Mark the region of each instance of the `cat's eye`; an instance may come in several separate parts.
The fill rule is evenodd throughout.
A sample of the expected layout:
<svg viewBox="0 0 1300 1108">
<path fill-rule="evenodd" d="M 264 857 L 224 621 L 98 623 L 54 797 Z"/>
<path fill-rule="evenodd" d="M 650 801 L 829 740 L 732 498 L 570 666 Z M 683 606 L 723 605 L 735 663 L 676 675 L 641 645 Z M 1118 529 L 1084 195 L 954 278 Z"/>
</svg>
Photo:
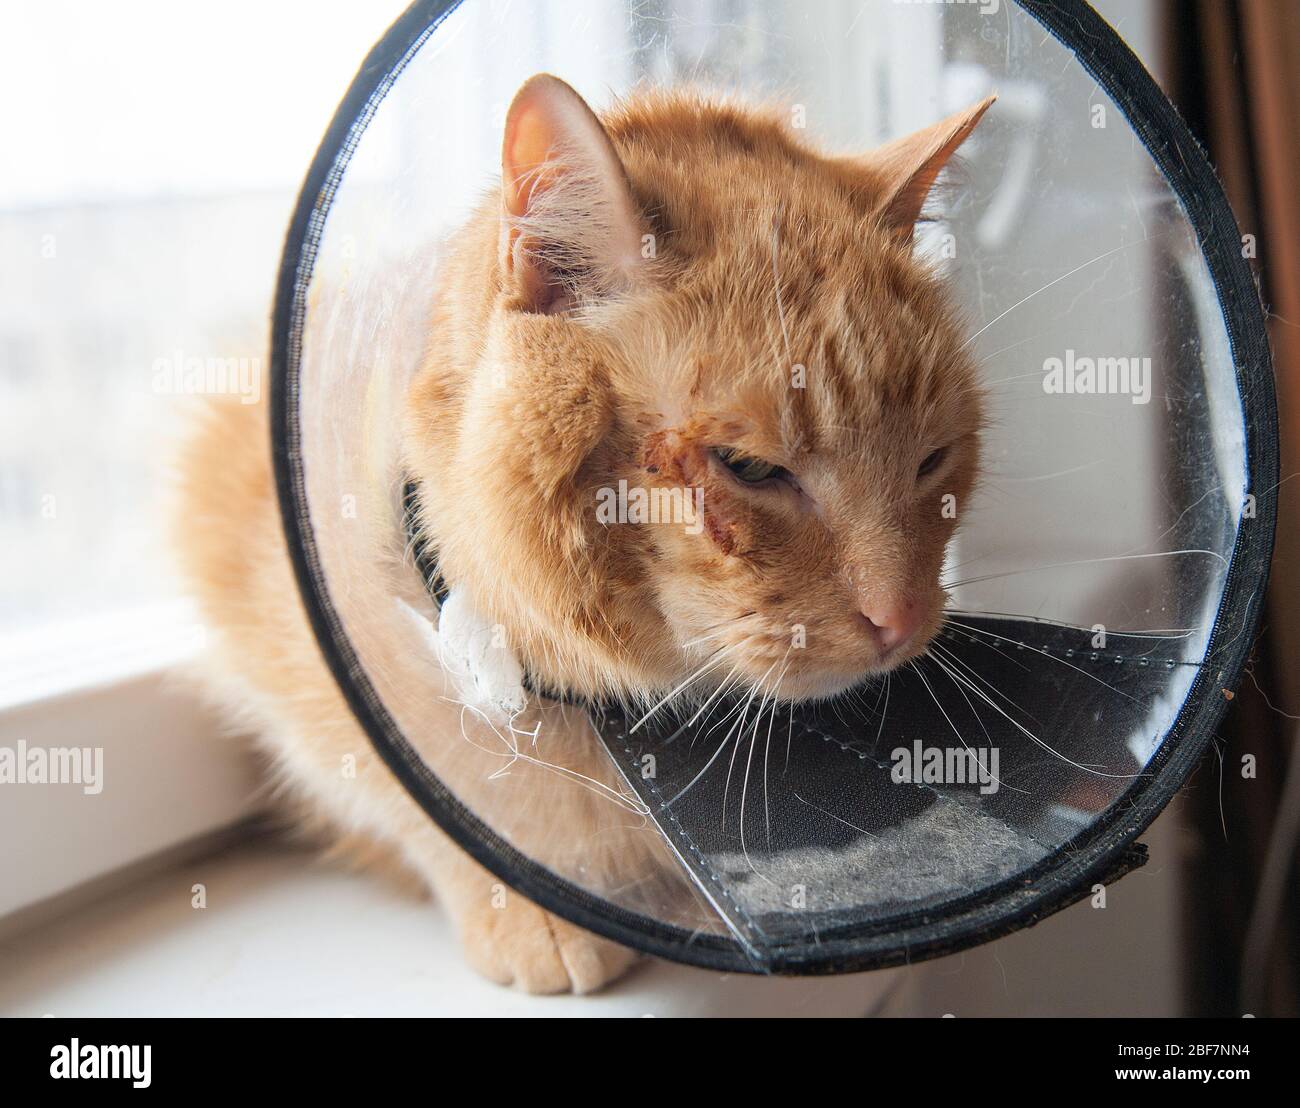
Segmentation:
<svg viewBox="0 0 1300 1108">
<path fill-rule="evenodd" d="M 770 480 L 790 477 L 789 471 L 783 467 L 743 453 L 732 448 L 714 448 L 713 454 L 737 479 L 747 484 L 758 484 Z"/>
<path fill-rule="evenodd" d="M 917 477 L 922 478 L 936 471 L 945 459 L 948 452 L 946 447 L 931 451 L 921 463 L 917 471 Z"/>
</svg>

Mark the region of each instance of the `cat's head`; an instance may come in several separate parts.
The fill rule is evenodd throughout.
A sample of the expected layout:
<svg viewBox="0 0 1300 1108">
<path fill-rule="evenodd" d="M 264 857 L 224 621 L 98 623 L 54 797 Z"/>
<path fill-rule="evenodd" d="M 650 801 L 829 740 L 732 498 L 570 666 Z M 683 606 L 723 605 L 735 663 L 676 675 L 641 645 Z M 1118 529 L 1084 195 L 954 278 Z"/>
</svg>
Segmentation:
<svg viewBox="0 0 1300 1108">
<path fill-rule="evenodd" d="M 963 332 L 935 276 L 912 256 L 913 227 L 939 172 L 988 107 L 990 100 L 860 158 L 828 157 L 799 141 L 778 114 L 683 93 L 637 94 L 598 120 L 578 94 L 552 76 L 527 81 L 506 117 L 501 193 L 462 236 L 445 271 L 428 365 L 412 393 L 409 461 L 426 487 L 425 518 L 453 587 L 469 587 L 531 669 L 551 683 L 589 693 L 665 690 L 705 666 L 694 687 L 703 691 L 726 679 L 792 699 L 830 695 L 921 654 L 939 626 L 945 597 L 939 581 L 946 546 L 969 501 L 978 466 L 981 396 Z"/>
</svg>

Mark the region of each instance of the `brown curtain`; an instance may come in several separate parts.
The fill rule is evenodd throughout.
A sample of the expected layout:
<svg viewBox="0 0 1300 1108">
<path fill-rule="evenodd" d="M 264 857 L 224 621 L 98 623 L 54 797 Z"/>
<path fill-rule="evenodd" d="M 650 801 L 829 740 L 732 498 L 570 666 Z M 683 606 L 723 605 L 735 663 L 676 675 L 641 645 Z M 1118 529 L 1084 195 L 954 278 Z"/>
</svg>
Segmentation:
<svg viewBox="0 0 1300 1108">
<path fill-rule="evenodd" d="M 1254 649 L 1251 676 L 1245 678 L 1218 738 L 1219 755 L 1203 763 L 1188 792 L 1195 844 L 1188 862 L 1185 947 L 1189 972 L 1189 1013 L 1196 1015 L 1296 1015 L 1300 996 L 1300 872 L 1294 858 L 1300 772 L 1296 757 L 1300 692 L 1300 480 L 1287 478 L 1300 472 L 1300 5 L 1295 0 L 1164 0 L 1166 88 L 1215 163 L 1244 235 L 1253 236 L 1256 272 L 1270 320 L 1281 428 L 1281 486 L 1256 493 L 1276 497 L 1279 521 L 1263 631 Z M 1255 777 L 1243 776 L 1243 756 L 1255 756 Z"/>
</svg>

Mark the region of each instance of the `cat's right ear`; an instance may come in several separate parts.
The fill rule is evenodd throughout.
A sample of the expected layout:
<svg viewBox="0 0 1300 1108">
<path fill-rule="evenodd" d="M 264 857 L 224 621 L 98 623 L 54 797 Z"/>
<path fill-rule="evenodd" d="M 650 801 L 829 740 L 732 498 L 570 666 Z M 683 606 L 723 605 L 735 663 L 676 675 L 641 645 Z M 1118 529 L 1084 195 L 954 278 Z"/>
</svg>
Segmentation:
<svg viewBox="0 0 1300 1108">
<path fill-rule="evenodd" d="M 618 293 L 632 284 L 641 258 L 642 219 L 632 196 L 626 173 L 610 138 L 589 106 L 568 84 L 546 73 L 531 77 L 518 91 L 507 112 L 502 155 L 502 223 L 500 237 L 500 262 L 504 279 L 529 310 L 549 314 L 560 313 L 582 302 Z"/>
</svg>

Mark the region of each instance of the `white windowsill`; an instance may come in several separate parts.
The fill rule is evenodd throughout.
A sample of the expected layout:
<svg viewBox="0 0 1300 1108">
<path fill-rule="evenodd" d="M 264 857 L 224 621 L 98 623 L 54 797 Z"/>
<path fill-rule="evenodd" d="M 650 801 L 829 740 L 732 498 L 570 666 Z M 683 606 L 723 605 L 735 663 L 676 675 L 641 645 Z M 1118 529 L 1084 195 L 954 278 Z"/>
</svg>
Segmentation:
<svg viewBox="0 0 1300 1108">
<path fill-rule="evenodd" d="M 0 780 L 0 908 L 1 918 L 242 819 L 253 810 L 259 779 L 247 746 L 226 730 L 173 668 L 193 657 L 203 642 L 202 630 L 185 605 L 167 603 L 57 623 L 0 637 L 0 746 L 17 756 L 37 749 L 91 749 L 103 772 L 97 793 L 79 784 Z"/>
<path fill-rule="evenodd" d="M 54 620 L 0 635 L 0 712 L 70 695 L 96 690 L 184 663 L 198 654 L 206 635 L 191 605 L 183 601 L 168 601 L 98 613 L 80 618 Z"/>
<path fill-rule="evenodd" d="M 896 984 L 898 970 L 834 978 L 774 979 L 712 973 L 649 960 L 612 988 L 591 997 L 533 997 L 486 982 L 466 966 L 444 915 L 430 902 L 404 897 L 378 881 L 324 866 L 308 854 L 262 839 L 204 858 L 181 862 L 87 908 L 66 913 L 60 920 L 0 940 L 0 1016 L 560 1016 L 862 1016 L 875 1010 Z M 207 907 L 192 908 L 193 885 L 205 886 Z"/>
</svg>

